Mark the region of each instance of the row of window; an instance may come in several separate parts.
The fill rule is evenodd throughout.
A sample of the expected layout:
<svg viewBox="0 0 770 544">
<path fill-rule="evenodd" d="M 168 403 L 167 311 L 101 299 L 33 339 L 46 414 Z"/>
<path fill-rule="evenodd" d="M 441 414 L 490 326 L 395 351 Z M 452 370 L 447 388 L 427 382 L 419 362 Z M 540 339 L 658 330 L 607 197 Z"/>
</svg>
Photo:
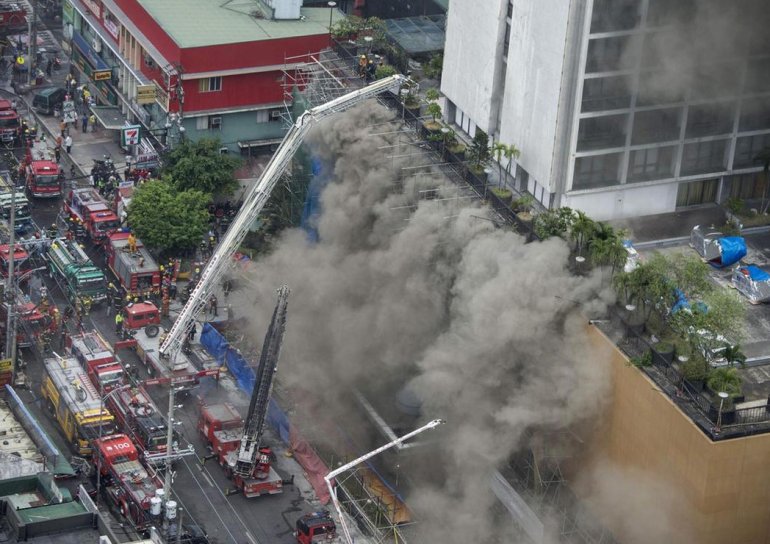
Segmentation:
<svg viewBox="0 0 770 544">
<path fill-rule="evenodd" d="M 196 118 L 196 130 L 222 130 L 223 119 L 222 116 L 200 116 Z M 260 110 L 256 112 L 256 123 L 260 124 L 262 123 L 277 122 L 281 121 L 281 110 Z"/>
<path fill-rule="evenodd" d="M 631 136 L 631 145 L 638 145 L 679 140 L 684 117 L 685 107 L 679 107 L 637 111 L 633 113 L 609 115 L 581 119 L 578 131 L 577 151 L 594 150 L 625 146 L 629 123 L 633 119 L 633 128 Z M 738 103 L 733 101 L 688 106 L 684 135 L 686 139 L 732 134 Z M 743 100 L 738 125 L 739 132 L 770 130 L 770 97 Z"/>
<path fill-rule="evenodd" d="M 626 180 L 630 183 L 672 178 L 674 176 L 678 146 L 673 145 L 630 151 Z M 682 176 L 721 172 L 727 169 L 730 144 L 730 140 L 724 139 L 690 143 L 683 145 L 680 173 Z M 611 186 L 620 183 L 623 152 L 576 158 L 573 183 L 573 189 L 584 189 Z M 733 169 L 756 167 L 759 163 L 757 157 L 762 150 L 770 148 L 770 134 L 738 138 L 733 161 Z"/>
</svg>

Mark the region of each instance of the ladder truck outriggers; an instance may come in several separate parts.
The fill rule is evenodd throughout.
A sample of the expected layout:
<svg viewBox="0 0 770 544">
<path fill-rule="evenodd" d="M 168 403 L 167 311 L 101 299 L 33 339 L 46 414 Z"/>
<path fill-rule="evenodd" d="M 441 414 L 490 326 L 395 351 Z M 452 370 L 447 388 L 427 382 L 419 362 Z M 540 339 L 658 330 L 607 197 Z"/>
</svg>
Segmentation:
<svg viewBox="0 0 770 544">
<path fill-rule="evenodd" d="M 242 492 L 246 498 L 282 492 L 283 480 L 272 466 L 273 452 L 262 444 L 265 422 L 284 333 L 289 289 L 284 285 L 278 292 L 278 301 L 264 341 L 248 411 L 245 421 L 228 405 L 216 405 L 202 408 L 198 427 L 211 446 L 212 452 L 236 486 L 236 491 Z"/>
<path fill-rule="evenodd" d="M 250 227 L 260 214 L 290 161 L 303 142 L 305 136 L 315 123 L 385 92 L 390 91 L 397 95 L 400 87 L 410 82 L 404 75 L 397 74 L 373 82 L 369 85 L 306 111 L 296 119 L 257 181 L 246 193 L 243 204 L 209 260 L 199 279 L 174 323 L 159 348 L 159 356 L 173 362 L 182 351 L 184 344 L 197 316 L 209 301 L 210 295 L 224 276 L 232 261 L 231 257 L 237 250 Z M 170 498 L 172 454 L 166 457 L 166 476 L 164 484 L 165 497 Z M 169 387 L 169 414 L 173 414 L 175 387 Z M 170 436 L 173 426 L 168 425 Z"/>
</svg>

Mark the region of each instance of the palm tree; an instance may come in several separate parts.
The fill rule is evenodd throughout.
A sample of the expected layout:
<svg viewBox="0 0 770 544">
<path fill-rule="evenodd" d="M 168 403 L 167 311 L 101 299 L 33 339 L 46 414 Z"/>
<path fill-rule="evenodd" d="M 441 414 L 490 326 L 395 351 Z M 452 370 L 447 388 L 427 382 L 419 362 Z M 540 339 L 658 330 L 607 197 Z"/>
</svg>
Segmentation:
<svg viewBox="0 0 770 544">
<path fill-rule="evenodd" d="M 730 367 L 722 367 L 713 370 L 708 374 L 707 384 L 710 389 L 715 392 L 723 392 L 727 393 L 732 397 L 740 395 L 741 391 L 742 379 L 736 368 Z"/>
<path fill-rule="evenodd" d="M 602 266 L 610 266 L 611 270 L 611 277 L 614 276 L 616 269 L 624 263 L 627 257 L 627 253 L 622 243 L 620 233 L 607 223 L 599 222 L 595 226 L 592 238 L 588 241 L 588 247 L 590 252 L 591 258 L 595 265 Z"/>
<path fill-rule="evenodd" d="M 501 142 L 498 141 L 494 143 L 492 150 L 493 154 L 498 165 L 499 177 L 498 184 L 499 188 L 503 186 L 502 165 L 501 161 L 502 157 L 506 152 L 509 146 Z"/>
<path fill-rule="evenodd" d="M 506 167 L 506 172 L 509 176 L 511 172 L 510 172 L 512 164 L 512 159 L 517 159 L 520 157 L 521 153 L 520 149 L 514 144 L 509 144 L 504 151 L 504 155 L 508 161 Z"/>
<path fill-rule="evenodd" d="M 576 250 L 578 255 L 582 255 L 583 247 L 586 241 L 591 238 L 591 236 L 596 229 L 596 223 L 591 219 L 583 211 L 576 211 L 576 215 L 570 229 L 570 238 L 576 242 Z"/>
<path fill-rule="evenodd" d="M 770 185 L 770 148 L 764 148 L 758 155 L 754 157 L 754 162 L 761 162 L 763 166 L 764 188 L 762 200 L 762 214 L 766 214 L 770 205 L 770 200 L 768 200 L 768 188 Z"/>
<path fill-rule="evenodd" d="M 747 358 L 745 354 L 741 350 L 739 344 L 733 345 L 726 343 L 722 355 L 725 359 L 730 367 L 733 367 L 736 363 L 742 367 L 744 366 Z"/>
</svg>

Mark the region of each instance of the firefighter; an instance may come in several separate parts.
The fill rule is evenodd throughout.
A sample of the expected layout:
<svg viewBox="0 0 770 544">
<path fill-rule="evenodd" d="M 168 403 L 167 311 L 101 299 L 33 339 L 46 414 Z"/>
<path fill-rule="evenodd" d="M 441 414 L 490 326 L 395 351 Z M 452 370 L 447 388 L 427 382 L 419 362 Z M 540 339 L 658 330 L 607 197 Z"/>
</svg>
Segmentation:
<svg viewBox="0 0 770 544">
<path fill-rule="evenodd" d="M 115 317 L 115 331 L 118 336 L 120 336 L 123 330 L 123 326 L 124 318 L 122 312 L 118 312 Z"/>
<path fill-rule="evenodd" d="M 365 55 L 361 55 L 359 59 L 358 68 L 358 73 L 360 77 L 364 77 L 366 72 L 367 62 L 367 56 Z"/>
<path fill-rule="evenodd" d="M 209 311 L 213 314 L 214 318 L 218 316 L 218 302 L 216 297 L 213 293 L 209 299 Z"/>
<path fill-rule="evenodd" d="M 127 240 L 129 251 L 129 252 L 134 253 L 137 251 L 137 245 L 136 238 L 133 233 L 134 232 L 130 232 L 128 237 Z"/>
</svg>

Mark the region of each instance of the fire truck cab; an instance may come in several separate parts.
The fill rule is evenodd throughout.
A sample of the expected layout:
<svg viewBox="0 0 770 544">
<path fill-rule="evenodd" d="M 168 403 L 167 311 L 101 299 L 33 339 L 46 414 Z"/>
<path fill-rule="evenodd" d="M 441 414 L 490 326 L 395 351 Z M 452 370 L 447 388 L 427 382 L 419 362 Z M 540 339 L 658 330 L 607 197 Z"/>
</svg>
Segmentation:
<svg viewBox="0 0 770 544">
<path fill-rule="evenodd" d="M 234 407 L 228 403 L 207 405 L 201 407 L 200 415 L 197 426 L 198 430 L 208 442 L 213 454 L 221 465 L 225 464 L 227 454 L 239 448 L 244 426 L 243 419 Z"/>
<path fill-rule="evenodd" d="M 0 140 L 4 143 L 12 143 L 19 137 L 19 129 L 21 125 L 19 115 L 15 110 L 8 108 L 9 109 L 0 110 Z"/>
<path fill-rule="evenodd" d="M 69 191 L 65 200 L 65 208 L 69 214 L 83 225 L 89 237 L 96 242 L 102 240 L 119 227 L 119 220 L 108 204 L 95 188 L 88 187 L 75 189 Z"/>
<path fill-rule="evenodd" d="M 328 511 L 323 510 L 304 515 L 297 521 L 295 534 L 298 544 L 309 544 L 328 543 L 337 541 L 336 525 Z"/>
<path fill-rule="evenodd" d="M 86 371 L 91 381 L 103 397 L 113 389 L 120 386 L 127 381 L 123 367 L 116 357 L 109 344 L 96 330 L 65 337 L 65 347 L 79 362 Z"/>
<path fill-rule="evenodd" d="M 14 246 L 13 258 L 14 262 L 14 276 L 18 278 L 31 270 L 31 264 L 29 261 L 29 254 L 19 243 Z M 7 279 L 9 275 L 9 271 L 11 255 L 10 244 L 2 244 L 0 247 L 0 274 L 2 278 Z"/>
<path fill-rule="evenodd" d="M 125 316 L 123 327 L 127 329 L 136 330 L 151 325 L 161 325 L 160 313 L 157 307 L 151 302 L 146 301 L 129 304 L 124 310 Z"/>
<path fill-rule="evenodd" d="M 63 173 L 60 167 L 55 161 L 49 160 L 33 160 L 27 167 L 26 171 L 27 187 L 28 191 L 33 197 L 46 198 L 55 198 L 61 196 L 62 190 Z"/>
</svg>

